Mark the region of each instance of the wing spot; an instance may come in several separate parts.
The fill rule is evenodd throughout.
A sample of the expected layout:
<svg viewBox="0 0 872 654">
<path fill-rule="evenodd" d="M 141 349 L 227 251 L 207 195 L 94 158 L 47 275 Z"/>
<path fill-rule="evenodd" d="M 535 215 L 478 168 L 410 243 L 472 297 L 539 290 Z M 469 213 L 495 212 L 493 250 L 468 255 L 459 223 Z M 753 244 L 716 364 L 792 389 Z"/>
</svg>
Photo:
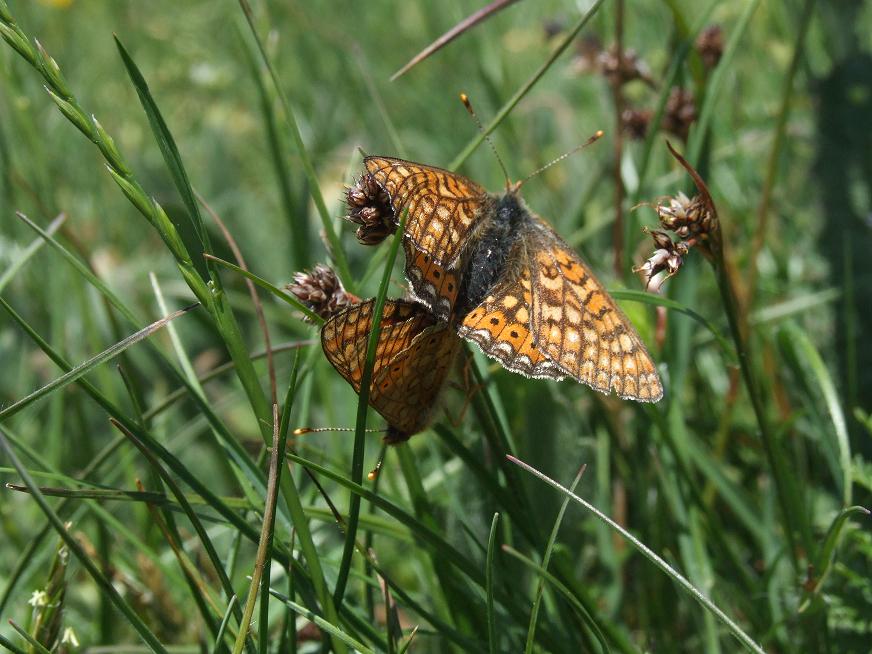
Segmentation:
<svg viewBox="0 0 872 654">
<path fill-rule="evenodd" d="M 494 317 L 490 319 L 490 323 L 495 326 L 499 324 L 499 318 Z"/>
</svg>

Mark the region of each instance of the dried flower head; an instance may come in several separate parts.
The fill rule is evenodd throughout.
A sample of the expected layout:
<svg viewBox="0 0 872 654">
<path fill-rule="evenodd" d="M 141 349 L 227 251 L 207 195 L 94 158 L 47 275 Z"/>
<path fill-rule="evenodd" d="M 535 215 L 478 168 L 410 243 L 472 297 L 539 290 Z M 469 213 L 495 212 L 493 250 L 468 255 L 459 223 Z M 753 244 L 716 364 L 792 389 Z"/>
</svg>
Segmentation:
<svg viewBox="0 0 872 654">
<path fill-rule="evenodd" d="M 349 305 L 357 303 L 361 300 L 345 290 L 333 269 L 323 264 L 318 264 L 311 270 L 294 273 L 294 283 L 286 286 L 287 289 L 316 314 L 323 318 L 328 318 Z"/>
<path fill-rule="evenodd" d="M 645 281 L 646 290 L 658 291 L 662 285 L 668 278 L 677 273 L 683 264 L 684 256 L 689 252 L 689 246 L 687 242 L 681 241 L 675 242 L 666 232 L 655 230 L 649 230 L 646 227 L 645 231 L 652 235 L 656 248 L 652 255 L 640 266 L 633 268 L 634 272 L 642 274 Z M 661 275 L 664 271 L 666 275 Z"/>
<path fill-rule="evenodd" d="M 722 28 L 718 25 L 711 25 L 701 32 L 696 41 L 695 46 L 707 69 L 713 69 L 718 63 L 723 53 L 724 45 Z"/>
<path fill-rule="evenodd" d="M 566 28 L 565 20 L 560 17 L 553 17 L 543 21 L 542 26 L 543 33 L 546 41 L 550 41 L 564 31 Z"/>
<path fill-rule="evenodd" d="M 598 59 L 603 48 L 602 43 L 596 35 L 592 34 L 587 34 L 576 41 L 576 54 L 572 62 L 572 67 L 576 73 L 589 73 L 599 71 Z"/>
<path fill-rule="evenodd" d="M 667 198 L 665 203 L 656 206 L 656 212 L 661 225 L 666 229 L 673 232 L 681 238 L 697 237 L 706 238 L 711 229 L 712 217 L 703 198 L 699 195 L 689 198 L 681 191 L 675 197 Z"/>
<path fill-rule="evenodd" d="M 690 127 L 697 117 L 697 111 L 694 97 L 692 93 L 679 87 L 674 87 L 671 91 L 665 108 L 661 126 L 664 130 L 674 134 L 686 141 L 688 137 Z"/>
<path fill-rule="evenodd" d="M 640 109 L 628 108 L 623 111 L 621 116 L 622 128 L 632 139 L 637 140 L 644 139 L 652 119 L 653 115 L 653 111 L 646 109 Z"/>
<path fill-rule="evenodd" d="M 600 72 L 604 75 L 612 86 L 619 86 L 635 80 L 641 80 L 648 84 L 653 86 L 653 81 L 648 67 L 641 59 L 636 51 L 632 49 L 626 49 L 619 58 L 617 47 L 613 46 L 600 52 L 597 60 Z"/>
<path fill-rule="evenodd" d="M 669 277 L 677 273 L 690 249 L 696 247 L 710 260 L 720 256 L 721 242 L 720 226 L 715 205 L 706 184 L 692 166 L 667 142 L 670 152 L 693 179 L 699 193 L 691 198 L 681 192 L 652 206 L 655 210 L 663 230 L 644 230 L 652 236 L 655 247 L 653 254 L 639 267 L 634 268 L 634 272 L 642 273 L 647 288 L 658 290 Z M 679 240 L 673 240 L 670 232 L 677 236 Z"/>
<path fill-rule="evenodd" d="M 346 201 L 349 212 L 346 218 L 350 221 L 360 226 L 356 232 L 356 236 L 359 242 L 365 245 L 376 245 L 395 232 L 398 223 L 388 193 L 375 179 L 370 173 L 364 173 L 354 185 L 348 188 L 346 195 Z"/>
</svg>

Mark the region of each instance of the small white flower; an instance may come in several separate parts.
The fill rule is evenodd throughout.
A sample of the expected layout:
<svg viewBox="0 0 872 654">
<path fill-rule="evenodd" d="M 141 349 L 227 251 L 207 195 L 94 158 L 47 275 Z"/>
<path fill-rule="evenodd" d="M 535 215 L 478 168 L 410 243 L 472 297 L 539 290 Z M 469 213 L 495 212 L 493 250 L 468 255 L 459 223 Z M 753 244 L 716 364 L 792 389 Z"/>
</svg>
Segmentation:
<svg viewBox="0 0 872 654">
<path fill-rule="evenodd" d="M 72 627 L 66 627 L 63 632 L 61 642 L 63 644 L 68 644 L 75 648 L 79 648 L 80 644 L 76 635 Z"/>
<path fill-rule="evenodd" d="M 43 607 L 49 605 L 49 597 L 47 593 L 43 590 L 37 590 L 33 591 L 32 595 L 28 603 L 29 604 L 34 607 Z"/>
</svg>

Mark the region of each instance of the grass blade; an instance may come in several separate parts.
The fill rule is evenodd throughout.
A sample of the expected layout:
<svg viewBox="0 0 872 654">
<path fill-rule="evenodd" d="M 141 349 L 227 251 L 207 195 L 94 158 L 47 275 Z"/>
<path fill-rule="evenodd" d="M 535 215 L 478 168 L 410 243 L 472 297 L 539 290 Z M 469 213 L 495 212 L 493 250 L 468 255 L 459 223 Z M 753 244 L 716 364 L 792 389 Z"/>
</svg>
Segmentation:
<svg viewBox="0 0 872 654">
<path fill-rule="evenodd" d="M 158 331 L 171 321 L 197 307 L 200 303 L 196 303 L 177 311 L 151 324 L 110 347 L 25 397 L 0 411 L 0 421 L 8 418 L 39 399 L 74 382 L 100 365 L 113 359 L 130 347 Z M 14 313 L 13 309 L 0 296 L 0 305 L 8 311 Z"/>
<path fill-rule="evenodd" d="M 486 561 L 486 598 L 489 650 L 491 654 L 495 654 L 499 651 L 498 646 L 496 628 L 496 622 L 494 610 L 494 559 L 497 529 L 499 518 L 499 513 L 495 513 L 492 522 L 488 542 Z"/>
<path fill-rule="evenodd" d="M 727 615 L 723 611 L 657 554 L 620 525 L 614 521 L 588 502 L 573 493 L 552 479 L 511 455 L 506 455 L 509 460 L 567 496 L 585 508 L 628 541 L 644 556 L 687 592 L 706 609 L 714 614 L 740 642 L 747 650 L 759 654 L 765 654 L 764 650 L 752 639 Z"/>
<path fill-rule="evenodd" d="M 103 592 L 137 632 L 147 646 L 154 652 L 158 654 L 168 654 L 166 650 L 137 614 L 133 610 L 121 596 L 110 581 L 86 553 L 76 539 L 68 532 L 63 523 L 48 504 L 28 472 L 22 465 L 10 447 L 4 432 L 0 427 L 0 447 L 17 471 L 45 516 L 73 554 Z"/>
<path fill-rule="evenodd" d="M 402 215 L 391 243 L 372 313 L 372 326 L 367 345 L 366 358 L 361 376 L 351 469 L 351 481 L 358 485 L 362 485 L 363 475 L 366 433 L 366 422 L 369 405 L 370 387 L 385 301 L 395 261 L 403 235 L 407 216 L 407 211 Z M 354 549 L 360 509 L 360 497 L 353 493 L 350 498 L 344 548 L 333 596 L 337 606 L 342 604 Z"/>
<path fill-rule="evenodd" d="M 147 82 L 126 49 L 116 35 L 114 39 L 123 63 L 142 105 L 169 172 L 187 210 L 189 219 L 199 239 L 202 250 L 207 251 L 211 250 L 208 235 L 186 171 L 174 139 L 159 110 L 151 94 Z M 195 257 L 194 265 L 198 263 Z"/>
</svg>

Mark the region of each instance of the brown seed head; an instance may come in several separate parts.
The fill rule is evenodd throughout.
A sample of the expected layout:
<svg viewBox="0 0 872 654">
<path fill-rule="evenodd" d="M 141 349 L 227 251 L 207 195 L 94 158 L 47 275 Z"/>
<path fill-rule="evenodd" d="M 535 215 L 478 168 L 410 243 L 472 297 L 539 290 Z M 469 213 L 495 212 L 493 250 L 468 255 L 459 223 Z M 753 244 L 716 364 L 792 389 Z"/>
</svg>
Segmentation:
<svg viewBox="0 0 872 654">
<path fill-rule="evenodd" d="M 723 53 L 724 45 L 722 28 L 718 25 L 711 25 L 701 32 L 696 41 L 695 46 L 707 69 L 713 69 L 718 63 Z"/>
<path fill-rule="evenodd" d="M 333 269 L 323 264 L 317 264 L 312 270 L 294 273 L 294 282 L 285 287 L 315 313 L 323 318 L 328 318 L 349 305 L 357 303 L 361 300 L 345 290 Z"/>
<path fill-rule="evenodd" d="M 653 116 L 653 111 L 646 109 L 637 109 L 629 108 L 624 110 L 621 116 L 622 126 L 624 131 L 629 134 L 632 139 L 637 140 L 644 139 Z"/>
<path fill-rule="evenodd" d="M 635 80 L 642 80 L 649 84 L 653 84 L 649 69 L 634 49 L 626 49 L 619 59 L 617 47 L 613 46 L 600 52 L 597 61 L 600 71 L 612 86 L 619 86 Z"/>
<path fill-rule="evenodd" d="M 688 137 L 690 126 L 698 118 L 693 93 L 675 86 L 671 91 L 665 108 L 661 126 L 664 130 L 673 133 L 686 141 Z"/>
<path fill-rule="evenodd" d="M 360 243 L 367 245 L 374 245 L 379 243 L 396 230 L 397 220 L 387 192 L 375 179 L 371 173 L 365 173 L 346 193 L 346 203 L 348 207 L 348 214 L 345 218 L 354 223 L 360 225 L 356 234 Z"/>
</svg>

